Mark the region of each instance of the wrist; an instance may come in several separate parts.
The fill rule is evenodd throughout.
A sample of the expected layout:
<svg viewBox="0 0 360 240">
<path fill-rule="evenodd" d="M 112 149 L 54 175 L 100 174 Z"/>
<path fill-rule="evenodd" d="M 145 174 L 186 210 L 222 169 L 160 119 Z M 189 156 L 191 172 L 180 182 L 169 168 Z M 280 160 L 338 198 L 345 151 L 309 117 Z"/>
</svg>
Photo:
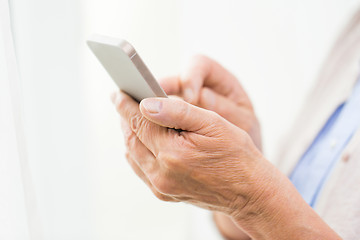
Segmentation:
<svg viewBox="0 0 360 240">
<path fill-rule="evenodd" d="M 262 159 L 257 165 L 258 166 L 255 170 L 248 187 L 248 197 L 245 202 L 242 206 L 240 204 L 236 205 L 242 207 L 236 209 L 230 214 L 235 222 L 253 224 L 253 222 L 259 223 L 258 219 L 261 218 L 262 219 L 266 218 L 273 217 L 274 206 L 277 201 L 277 198 L 281 195 L 280 191 L 283 187 L 278 184 L 282 181 L 277 181 L 277 169 L 270 163 L 266 159 Z"/>
<path fill-rule="evenodd" d="M 271 170 L 267 170 L 269 175 L 265 178 L 259 179 L 254 183 L 256 191 L 243 208 L 233 212 L 232 217 L 235 223 L 240 226 L 254 239 L 319 239 L 341 239 L 315 212 L 302 198 L 295 188 L 286 176 L 281 173 L 273 166 L 269 163 Z"/>
</svg>

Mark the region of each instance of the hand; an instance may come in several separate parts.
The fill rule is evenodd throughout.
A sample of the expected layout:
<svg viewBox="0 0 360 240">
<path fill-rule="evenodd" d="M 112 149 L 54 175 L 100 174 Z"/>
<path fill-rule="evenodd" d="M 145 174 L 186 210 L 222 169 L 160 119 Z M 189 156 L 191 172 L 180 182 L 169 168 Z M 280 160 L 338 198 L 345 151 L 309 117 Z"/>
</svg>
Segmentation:
<svg viewBox="0 0 360 240">
<path fill-rule="evenodd" d="M 252 105 L 250 100 L 246 93 L 234 75 L 212 59 L 199 55 L 193 58 L 189 66 L 185 72 L 179 76 L 165 78 L 159 81 L 161 85 L 167 94 L 180 96 L 186 101 L 190 103 L 217 113 L 235 125 L 246 131 L 250 135 L 257 147 L 261 150 L 261 140 L 260 127 Z"/>
<path fill-rule="evenodd" d="M 127 156 L 130 163 L 136 172 L 150 187 L 158 198 L 163 200 L 172 201 L 184 201 L 207 209 L 219 211 L 229 214 L 239 214 L 240 210 L 245 208 L 247 204 L 255 201 L 261 197 L 262 188 L 266 186 L 265 180 L 272 177 L 266 166 L 270 166 L 255 146 L 246 132 L 230 123 L 215 113 L 189 104 L 181 100 L 173 99 L 144 99 L 139 106 L 136 102 L 126 95 L 118 93 L 116 101 L 116 107 L 124 121 L 124 129 L 128 151 Z M 178 131 L 174 129 L 181 129 L 184 131 Z"/>
<path fill-rule="evenodd" d="M 135 171 L 152 189 L 161 199 L 187 202 L 206 209 L 222 212 L 232 217 L 236 222 L 247 234 L 255 239 L 341 239 L 338 235 L 309 207 L 286 177 L 274 168 L 262 155 L 256 147 L 247 133 L 224 119 L 214 112 L 199 108 L 180 100 L 165 98 L 144 99 L 139 105 L 132 99 L 126 95 L 119 93 L 115 101 L 116 107 L 123 119 L 127 135 L 128 159 Z"/>
</svg>

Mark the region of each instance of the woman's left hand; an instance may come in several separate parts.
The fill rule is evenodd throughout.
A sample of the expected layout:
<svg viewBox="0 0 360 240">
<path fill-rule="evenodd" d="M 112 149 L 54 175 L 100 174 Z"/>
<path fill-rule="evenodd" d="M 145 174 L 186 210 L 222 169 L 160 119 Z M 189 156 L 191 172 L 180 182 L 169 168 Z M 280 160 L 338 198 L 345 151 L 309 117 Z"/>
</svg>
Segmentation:
<svg viewBox="0 0 360 240">
<path fill-rule="evenodd" d="M 208 209 L 223 212 L 230 215 L 239 214 L 239 210 L 243 209 L 250 203 L 255 202 L 259 199 L 273 176 L 274 170 L 256 147 L 247 133 L 213 112 L 189 104 L 181 100 L 168 98 L 155 98 L 143 100 L 139 105 L 132 99 L 123 93 L 119 92 L 114 100 L 116 107 L 122 118 L 127 147 L 127 158 L 134 170 L 147 184 L 158 198 L 169 201 L 184 201 Z"/>
</svg>

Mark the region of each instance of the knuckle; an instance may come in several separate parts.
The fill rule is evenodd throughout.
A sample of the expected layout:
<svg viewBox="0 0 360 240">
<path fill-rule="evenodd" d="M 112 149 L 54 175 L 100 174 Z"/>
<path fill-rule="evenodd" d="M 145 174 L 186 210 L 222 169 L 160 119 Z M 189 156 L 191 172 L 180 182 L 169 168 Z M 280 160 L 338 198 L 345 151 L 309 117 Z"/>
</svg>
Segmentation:
<svg viewBox="0 0 360 240">
<path fill-rule="evenodd" d="M 217 113 L 213 111 L 208 110 L 204 110 L 207 112 L 204 112 L 204 118 L 202 120 L 203 125 L 207 126 L 207 125 L 211 126 L 210 125 L 215 127 L 223 124 L 223 118 Z"/>
<path fill-rule="evenodd" d="M 177 152 L 167 153 L 169 152 L 160 152 L 157 158 L 158 158 L 158 160 L 162 165 L 168 173 L 171 172 L 177 171 L 177 170 L 181 169 L 181 165 L 182 161 L 181 160 L 182 158 L 181 153 Z"/>
<path fill-rule="evenodd" d="M 164 194 L 171 194 L 172 192 L 172 188 L 170 182 L 167 178 L 163 177 L 156 177 L 152 182 L 153 186 L 157 189 L 159 193 Z"/>
<path fill-rule="evenodd" d="M 130 142 L 133 137 L 133 135 L 132 131 L 128 130 L 126 131 L 124 131 L 124 136 L 125 144 L 128 146 Z"/>
<path fill-rule="evenodd" d="M 134 131 L 136 131 L 138 127 L 139 121 L 141 120 L 141 116 L 137 115 L 133 116 L 131 116 L 129 122 L 130 128 Z"/>
<path fill-rule="evenodd" d="M 181 102 L 182 103 L 179 103 L 177 107 L 178 111 L 178 115 L 181 116 L 182 116 L 182 118 L 186 119 L 187 116 L 188 118 L 189 112 L 189 107 L 185 104 Z"/>
<path fill-rule="evenodd" d="M 134 134 L 129 125 L 127 121 L 126 123 L 123 118 L 121 121 L 121 127 L 125 143 L 126 143 L 127 140 L 130 139 L 131 135 L 133 135 Z"/>
<path fill-rule="evenodd" d="M 208 134 L 212 136 L 223 136 L 229 133 L 229 129 L 230 130 L 232 129 L 228 127 L 231 125 L 228 125 L 229 123 L 217 113 L 209 111 L 209 115 L 207 117 L 202 123 L 203 129 L 206 129 Z"/>
<path fill-rule="evenodd" d="M 127 148 L 130 149 L 131 149 L 135 146 L 137 138 L 134 133 L 130 133 L 132 134 L 127 134 L 125 137 L 125 143 Z"/>
<path fill-rule="evenodd" d="M 146 118 L 141 115 L 136 115 L 130 118 L 130 126 L 132 130 L 133 131 L 138 135 L 142 133 L 142 131 L 148 127 L 149 122 Z"/>
</svg>

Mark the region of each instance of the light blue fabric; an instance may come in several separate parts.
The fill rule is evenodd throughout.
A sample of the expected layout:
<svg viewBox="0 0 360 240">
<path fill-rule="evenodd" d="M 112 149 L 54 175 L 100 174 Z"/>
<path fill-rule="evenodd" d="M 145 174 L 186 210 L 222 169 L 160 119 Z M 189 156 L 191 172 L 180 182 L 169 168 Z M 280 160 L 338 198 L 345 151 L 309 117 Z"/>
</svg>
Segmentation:
<svg viewBox="0 0 360 240">
<path fill-rule="evenodd" d="M 332 115 L 317 136 L 311 145 L 300 160 L 290 176 L 290 179 L 305 200 L 310 206 L 314 207 L 318 196 L 324 184 L 332 170 L 335 164 L 339 159 L 342 152 L 360 125 L 360 80 L 358 80 L 352 94 L 345 103 L 341 104 Z"/>
</svg>

